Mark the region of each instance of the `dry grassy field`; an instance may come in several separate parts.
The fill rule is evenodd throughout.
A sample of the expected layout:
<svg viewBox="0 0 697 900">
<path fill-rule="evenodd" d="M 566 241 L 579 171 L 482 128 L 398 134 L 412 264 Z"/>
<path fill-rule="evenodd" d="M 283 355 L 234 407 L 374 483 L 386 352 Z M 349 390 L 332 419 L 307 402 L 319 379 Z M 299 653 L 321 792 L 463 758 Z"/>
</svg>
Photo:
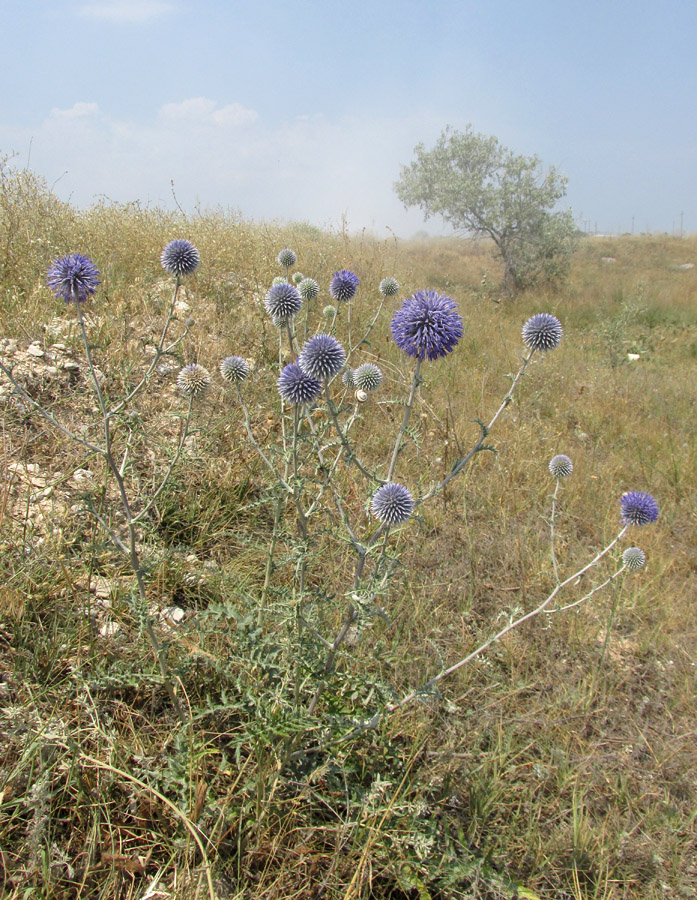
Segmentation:
<svg viewBox="0 0 697 900">
<path fill-rule="evenodd" d="M 1 376 L 0 570 L 0 894 L 13 898 L 223 898 L 349 900 L 358 898 L 612 900 L 694 897 L 697 892 L 695 687 L 697 279 L 697 239 L 656 236 L 581 239 L 566 286 L 507 298 L 496 291 L 501 269 L 488 246 L 454 238 L 405 241 L 323 232 L 303 224 L 258 226 L 215 211 L 187 217 L 132 206 L 100 205 L 82 213 L 56 201 L 32 176 L 3 173 L 0 195 L 0 357 L 33 401 L 85 441 L 98 440 L 100 421 L 74 308 L 51 296 L 44 277 L 52 259 L 75 250 L 94 259 L 103 284 L 82 310 L 102 391 L 114 400 L 126 393 L 147 366 L 172 297 L 173 281 L 159 266 L 163 246 L 184 237 L 199 249 L 202 266 L 180 289 L 171 333 L 184 336 L 114 433 L 134 505 L 147 501 L 170 466 L 187 408 L 175 385 L 180 366 L 196 360 L 213 374 L 212 390 L 193 408 L 191 432 L 138 533 L 148 605 L 135 595 L 133 571 L 100 524 L 123 536 L 118 499 L 102 459 L 55 428 Z M 465 332 L 455 352 L 424 367 L 397 475 L 417 496 L 444 478 L 480 435 L 476 420 L 490 421 L 521 363 L 521 326 L 535 312 L 553 313 L 565 328 L 559 348 L 534 357 L 487 441 L 496 452 L 480 452 L 441 493 L 389 537 L 392 577 L 373 608 L 360 615 L 319 703 L 311 705 L 324 643 L 336 633 L 351 588 L 352 549 L 329 508 L 306 544 L 308 610 L 295 603 L 298 537 L 291 513 L 275 523 L 273 483 L 247 435 L 238 395 L 216 374 L 220 360 L 234 353 L 252 362 L 243 395 L 259 446 L 280 447 L 279 334 L 262 306 L 285 246 L 298 253 L 297 270 L 319 281 L 316 322 L 321 323 L 332 273 L 346 267 L 361 277 L 350 326 L 359 335 L 378 311 L 380 279 L 393 274 L 401 285 L 356 356 L 381 366 L 384 385 L 362 405 L 352 433 L 363 458 L 376 465 L 390 456 L 414 368 L 390 338 L 390 317 L 405 297 L 424 287 L 448 293 L 458 304 Z M 409 692 L 543 600 L 555 585 L 550 545 L 551 457 L 562 452 L 573 460 L 574 472 L 560 487 L 555 520 L 556 561 L 564 577 L 583 567 L 619 531 L 619 499 L 626 490 L 647 491 L 660 503 L 657 524 L 632 531 L 621 546 L 640 545 L 648 560 L 571 610 L 532 618 L 423 696 L 346 739 L 352 725 Z M 340 460 L 336 471 L 346 507 L 365 531 L 371 490 L 357 469 Z M 146 633 L 147 621 L 156 629 L 187 718 L 176 717 Z M 616 569 L 617 552 L 567 588 L 561 605 L 578 601 Z M 320 644 L 309 646 L 301 615 L 312 618 Z"/>
</svg>

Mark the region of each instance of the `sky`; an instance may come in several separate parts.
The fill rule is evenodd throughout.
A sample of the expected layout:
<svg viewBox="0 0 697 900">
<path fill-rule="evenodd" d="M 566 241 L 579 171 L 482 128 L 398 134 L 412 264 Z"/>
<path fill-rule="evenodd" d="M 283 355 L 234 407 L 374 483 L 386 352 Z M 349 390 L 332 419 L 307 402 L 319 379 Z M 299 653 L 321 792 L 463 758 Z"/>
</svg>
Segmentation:
<svg viewBox="0 0 697 900">
<path fill-rule="evenodd" d="M 379 237 L 450 233 L 439 217 L 425 221 L 419 209 L 405 210 L 392 189 L 419 142 L 432 147 L 446 126 L 495 136 L 515 153 L 539 156 L 545 166 L 556 166 L 568 179 L 567 195 L 558 208 L 571 208 L 580 227 L 602 232 L 697 231 L 697 3 L 687 0 L 340 0 L 0 0 L 2 43 L 0 74 L 4 88 L 0 105 L 0 156 L 16 153 L 12 164 L 41 174 L 59 197 L 83 208 L 102 199 L 187 210 L 226 210 L 259 221 L 305 221 L 326 228 L 368 229 Z"/>
</svg>

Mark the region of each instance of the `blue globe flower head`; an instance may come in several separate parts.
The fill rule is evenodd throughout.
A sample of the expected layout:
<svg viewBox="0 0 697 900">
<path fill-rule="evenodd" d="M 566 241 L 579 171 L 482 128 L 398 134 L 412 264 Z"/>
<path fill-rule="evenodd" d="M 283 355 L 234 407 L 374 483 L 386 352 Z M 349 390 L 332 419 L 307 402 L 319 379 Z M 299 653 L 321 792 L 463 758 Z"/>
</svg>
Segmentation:
<svg viewBox="0 0 697 900">
<path fill-rule="evenodd" d="M 549 464 L 549 470 L 553 477 L 559 480 L 567 477 L 571 475 L 573 471 L 573 464 L 570 458 L 562 453 L 552 458 Z"/>
<path fill-rule="evenodd" d="M 338 302 L 348 302 L 355 296 L 360 282 L 358 276 L 349 270 L 345 269 L 335 273 L 332 278 L 330 286 L 330 294 L 332 298 Z"/>
<path fill-rule="evenodd" d="M 371 502 L 371 509 L 375 517 L 382 522 L 391 526 L 400 524 L 408 520 L 413 511 L 414 505 L 413 499 L 407 488 L 397 483 L 390 482 L 381 486 L 374 495 Z"/>
<path fill-rule="evenodd" d="M 530 349 L 545 352 L 556 348 L 562 339 L 563 331 L 561 324 L 555 316 L 545 313 L 533 315 L 525 324 L 522 330 L 522 337 L 524 342 Z"/>
<path fill-rule="evenodd" d="M 379 367 L 373 363 L 367 362 L 358 366 L 354 373 L 354 382 L 356 387 L 361 390 L 369 392 L 376 390 L 382 384 L 383 376 Z"/>
<path fill-rule="evenodd" d="M 284 367 L 278 380 L 278 388 L 281 395 L 284 399 L 296 405 L 309 404 L 322 393 L 322 383 L 302 370 L 297 363 L 290 363 Z"/>
<path fill-rule="evenodd" d="M 265 299 L 265 306 L 270 315 L 276 320 L 286 320 L 296 315 L 300 310 L 302 306 L 302 299 L 297 288 L 293 285 L 286 282 L 281 282 L 271 287 Z"/>
<path fill-rule="evenodd" d="M 176 239 L 167 244 L 161 255 L 161 265 L 168 273 L 178 277 L 191 274 L 200 266 L 200 255 L 195 246 L 187 240 L 181 239 Z"/>
<path fill-rule="evenodd" d="M 463 334 L 463 323 L 456 304 L 451 298 L 431 290 L 421 290 L 405 300 L 401 307 L 394 314 L 391 325 L 392 335 L 399 348 L 410 356 L 422 360 L 435 360 L 452 352 Z"/>
<path fill-rule="evenodd" d="M 346 362 L 346 353 L 343 347 L 331 334 L 317 334 L 306 342 L 300 354 L 298 362 L 303 371 L 314 378 L 323 379 L 330 378 L 337 374 L 344 366 Z"/>
<path fill-rule="evenodd" d="M 90 258 L 78 253 L 73 253 L 59 259 L 54 260 L 47 273 L 47 284 L 56 297 L 62 297 L 66 303 L 74 302 L 78 303 L 86 301 L 90 295 L 96 293 L 97 287 L 100 283 L 98 270 Z"/>
<path fill-rule="evenodd" d="M 277 260 L 280 265 L 288 269 L 296 264 L 297 260 L 297 255 L 291 248 L 285 248 L 279 252 Z"/>
<path fill-rule="evenodd" d="M 319 294 L 320 289 L 317 281 L 309 277 L 301 280 L 298 285 L 298 289 L 301 296 L 305 301 L 310 301 L 315 299 Z"/>
<path fill-rule="evenodd" d="M 249 373 L 249 366 L 245 359 L 238 356 L 233 355 L 223 359 L 220 365 L 220 371 L 223 378 L 230 383 L 240 383 L 248 377 Z"/>
<path fill-rule="evenodd" d="M 659 509 L 656 500 L 648 493 L 636 491 L 624 493 L 620 500 L 621 514 L 621 522 L 626 525 L 641 526 L 655 522 L 658 517 Z"/>
<path fill-rule="evenodd" d="M 399 291 L 399 282 L 392 276 L 383 278 L 379 285 L 379 291 L 385 298 L 395 296 Z"/>
</svg>

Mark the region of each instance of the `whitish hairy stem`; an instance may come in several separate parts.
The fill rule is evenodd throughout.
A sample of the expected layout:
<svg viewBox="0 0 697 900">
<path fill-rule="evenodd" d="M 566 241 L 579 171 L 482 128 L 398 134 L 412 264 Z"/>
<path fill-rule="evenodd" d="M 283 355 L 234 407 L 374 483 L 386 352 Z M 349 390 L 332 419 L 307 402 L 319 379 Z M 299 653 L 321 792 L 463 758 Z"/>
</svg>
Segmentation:
<svg viewBox="0 0 697 900">
<path fill-rule="evenodd" d="M 347 357 L 347 365 L 354 351 L 360 348 L 362 344 L 366 342 L 368 338 L 379 318 L 385 302 L 385 297 L 382 297 L 377 311 L 374 317 L 363 336 L 357 344 L 353 346 L 349 343 L 349 351 Z"/>
<path fill-rule="evenodd" d="M 624 565 L 603 582 L 582 598 L 570 604 L 564 606 L 546 610 L 546 614 L 550 615 L 556 613 L 565 611 L 577 607 L 592 597 L 596 593 L 618 578 L 626 569 L 626 565 Z"/>
<path fill-rule="evenodd" d="M 373 475 L 360 461 L 355 455 L 346 435 L 344 433 L 339 422 L 336 408 L 330 397 L 328 381 L 325 378 L 325 397 L 327 404 L 334 426 L 342 445 L 346 452 L 348 457 L 347 464 L 354 463 L 359 469 L 370 481 L 382 484 L 385 482 Z"/>
<path fill-rule="evenodd" d="M 522 364 L 515 377 L 510 388 L 498 409 L 488 425 L 482 426 L 480 436 L 468 453 L 454 465 L 450 473 L 435 487 L 415 502 L 415 507 L 427 501 L 440 492 L 452 479 L 456 477 L 473 457 L 484 448 L 486 438 L 503 412 L 510 405 L 515 390 L 527 366 L 535 351 L 532 349 L 527 357 L 523 357 Z"/>
<path fill-rule="evenodd" d="M 285 500 L 284 496 L 279 496 L 276 501 L 274 511 L 274 520 L 271 541 L 269 547 L 265 570 L 265 577 L 260 600 L 260 604 L 257 616 L 257 627 L 262 627 L 267 606 L 267 599 L 274 567 L 274 563 L 275 551 L 278 538 L 283 507 Z"/>
<path fill-rule="evenodd" d="M 386 709 L 387 715 L 403 707 L 447 677 L 457 671 L 524 622 L 542 613 L 562 589 L 570 583 L 581 576 L 596 564 L 619 542 L 626 532 L 629 526 L 625 526 L 617 536 L 585 566 L 558 584 L 546 599 L 536 608 L 512 622 L 457 663 L 443 671 L 403 698 L 400 702 L 389 705 Z M 593 592 L 587 596 L 591 596 Z"/>
<path fill-rule="evenodd" d="M 332 479 L 335 471 L 341 459 L 342 449 L 336 455 L 327 473 L 325 480 L 322 484 L 317 495 L 308 509 L 307 513 L 308 519 L 318 505 L 327 488 L 331 486 L 333 491 Z M 326 469 L 326 465 L 322 448 L 319 443 L 315 426 L 307 407 L 304 407 L 305 417 L 312 435 L 318 460 L 324 469 Z M 344 432 L 347 438 L 354 423 L 358 417 L 359 403 L 356 403 L 352 414 L 345 427 Z M 340 501 L 335 491 L 334 492 L 335 501 Z M 352 540 L 355 536 L 350 532 Z"/>
<path fill-rule="evenodd" d="M 189 428 L 192 410 L 193 398 L 190 396 L 187 414 L 182 426 L 180 439 L 177 448 L 163 477 L 158 487 L 154 492 L 146 505 L 133 519 L 134 524 L 138 523 L 149 511 L 155 504 L 159 496 L 166 486 L 173 470 L 180 458 L 183 451 Z"/>
<path fill-rule="evenodd" d="M 164 650 L 154 631 L 147 608 L 147 593 L 142 566 L 137 550 L 135 519 L 132 512 L 123 476 L 113 456 L 112 445 L 111 424 L 91 356 L 90 348 L 80 305 L 76 300 L 77 309 L 89 370 L 91 374 L 102 415 L 105 438 L 104 457 L 117 485 L 128 528 L 129 541 L 126 553 L 135 576 L 141 602 L 145 611 L 145 628 L 158 664 L 166 690 L 179 719 L 184 724 L 188 724 L 188 719 L 180 700 L 175 692 Z"/>
<path fill-rule="evenodd" d="M 0 369 L 8 379 L 22 399 L 41 415 L 55 428 L 67 437 L 95 453 L 102 455 L 104 454 L 104 448 L 98 446 L 76 434 L 63 425 L 50 413 L 46 410 L 28 394 L 26 390 L 18 383 L 13 374 L 11 369 L 7 368 L 4 363 L 0 360 Z"/>
<path fill-rule="evenodd" d="M 114 416 L 121 412 L 142 389 L 148 385 L 151 377 L 161 357 L 171 352 L 186 336 L 190 330 L 186 327 L 184 333 L 166 348 L 164 346 L 168 330 L 171 323 L 180 286 L 180 279 L 177 275 L 173 295 L 160 339 L 156 346 L 154 358 L 139 382 L 126 396 L 109 411 L 109 416 Z"/>
<path fill-rule="evenodd" d="M 285 418 L 285 402 L 282 394 L 281 397 L 281 422 L 282 440 L 283 454 L 285 462 L 285 477 L 287 480 L 288 474 L 288 466 L 287 462 L 288 458 L 286 429 Z M 279 329 L 279 375 L 284 368 L 283 361 L 283 334 L 282 329 Z M 292 351 L 292 343 L 291 345 L 291 353 Z"/>
<path fill-rule="evenodd" d="M 558 585 L 560 581 L 555 549 L 555 525 L 556 503 L 560 482 L 557 478 L 552 501 L 550 523 L 550 550 L 555 580 Z"/>
<path fill-rule="evenodd" d="M 386 481 L 391 482 L 393 478 L 398 456 L 401 448 L 403 438 L 408 425 L 413 404 L 417 388 L 421 381 L 420 374 L 421 360 L 417 359 L 416 367 L 415 368 L 409 397 L 403 418 L 402 424 L 396 438 L 395 444 L 388 472 Z"/>
<path fill-rule="evenodd" d="M 245 425 L 248 437 L 252 445 L 260 457 L 264 462 L 274 477 L 283 488 L 287 492 L 292 495 L 293 491 L 288 483 L 276 470 L 274 466 L 264 453 L 254 437 L 251 427 L 251 422 L 248 410 L 241 393 L 239 384 L 236 385 L 239 401 L 245 417 Z"/>
</svg>

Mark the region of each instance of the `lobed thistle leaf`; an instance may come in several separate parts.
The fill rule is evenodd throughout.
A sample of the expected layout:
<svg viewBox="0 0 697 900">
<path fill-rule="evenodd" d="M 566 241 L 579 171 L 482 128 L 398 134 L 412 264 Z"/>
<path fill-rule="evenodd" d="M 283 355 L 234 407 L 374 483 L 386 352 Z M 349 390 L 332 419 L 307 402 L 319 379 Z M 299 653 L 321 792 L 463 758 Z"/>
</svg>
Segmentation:
<svg viewBox="0 0 697 900">
<path fill-rule="evenodd" d="M 161 255 L 161 265 L 168 273 L 178 277 L 191 274 L 200 266 L 200 255 L 195 246 L 187 240 L 181 239 L 176 239 L 167 244 Z"/>
<path fill-rule="evenodd" d="M 330 294 L 332 298 L 338 302 L 348 302 L 355 296 L 359 283 L 359 277 L 349 270 L 345 269 L 335 273 L 332 278 L 330 286 Z"/>
<path fill-rule="evenodd" d="M 423 360 L 425 358 L 433 360 L 444 356 L 452 351 L 463 334 L 463 324 L 455 303 L 451 298 L 431 290 L 421 290 L 405 300 L 401 307 L 394 314 L 391 325 L 392 335 L 398 347 L 410 356 Z"/>
<path fill-rule="evenodd" d="M 642 526 L 656 521 L 659 511 L 657 501 L 649 494 L 644 492 L 632 491 L 624 494 L 620 499 L 621 513 L 621 520 L 623 524 L 637 526 Z"/>
<path fill-rule="evenodd" d="M 85 302 L 89 296 L 95 293 L 100 282 L 99 277 L 99 272 L 92 260 L 88 257 L 78 253 L 73 253 L 55 260 L 47 271 L 47 284 L 55 296 L 63 298 L 66 303 L 75 302 Z"/>
<path fill-rule="evenodd" d="M 563 330 L 560 322 L 555 316 L 545 313 L 533 315 L 525 324 L 522 330 L 522 337 L 525 344 L 533 350 L 538 350 L 544 352 L 554 349 L 559 345 L 563 335 Z"/>
<path fill-rule="evenodd" d="M 196 363 L 192 363 L 183 367 L 178 374 L 177 379 L 177 385 L 181 392 L 186 396 L 194 399 L 198 399 L 204 396 L 207 392 L 211 383 L 211 376 L 207 369 Z"/>
<path fill-rule="evenodd" d="M 409 491 L 403 486 L 397 483 L 390 482 L 381 486 L 374 495 L 371 502 L 371 509 L 375 517 L 382 522 L 391 526 L 403 523 L 410 517 L 414 507 L 414 502 Z"/>
</svg>

